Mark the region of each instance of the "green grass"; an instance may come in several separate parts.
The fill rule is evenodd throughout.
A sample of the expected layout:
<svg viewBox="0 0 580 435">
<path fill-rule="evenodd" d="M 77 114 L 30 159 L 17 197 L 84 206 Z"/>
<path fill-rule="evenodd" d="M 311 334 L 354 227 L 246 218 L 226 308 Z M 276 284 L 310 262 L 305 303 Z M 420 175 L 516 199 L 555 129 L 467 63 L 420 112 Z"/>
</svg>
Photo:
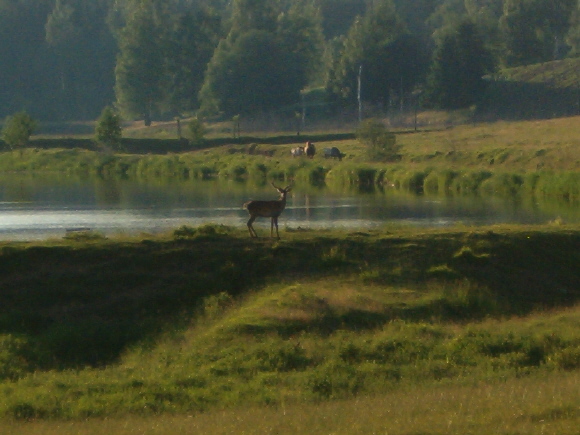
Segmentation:
<svg viewBox="0 0 580 435">
<path fill-rule="evenodd" d="M 558 220 L 544 227 L 501 226 L 475 229 L 467 227 L 428 231 L 391 227 L 369 232 L 300 231 L 287 228 L 280 241 L 250 240 L 244 230 L 219 226 L 181 227 L 165 237 L 111 239 L 88 233 L 44 243 L 5 243 L 0 246 L 0 432 L 11 433 L 93 433 L 107 426 L 114 434 L 135 431 L 224 433 L 230 431 L 297 433 L 307 428 L 310 433 L 576 433 L 578 424 L 578 371 L 580 367 L 579 254 L 580 232 Z M 233 144 L 178 154 L 116 155 L 78 149 L 22 150 L 0 155 L 0 171 L 39 172 L 155 180 L 220 177 L 258 183 L 289 178 L 302 184 L 375 188 L 386 186 L 435 194 L 464 194 L 550 196 L 573 202 L 580 196 L 578 118 L 533 122 L 483 124 L 397 135 L 402 154 L 399 162 L 366 163 L 364 148 L 352 138 L 322 142 L 317 147 L 337 146 L 347 155 L 343 161 L 292 159 L 288 150 L 295 145 L 275 137 L 248 144 Z"/>
<path fill-rule="evenodd" d="M 165 238 L 131 239 L 82 238 L 42 243 L 10 243 L 1 245 L 0 342 L 0 411 L 2 432 L 24 430 L 93 432 L 102 423 L 121 434 L 128 423 L 144 431 L 153 426 L 173 432 L 188 422 L 213 434 L 235 425 L 256 434 L 273 430 L 290 434 L 308 420 L 313 433 L 325 433 L 333 426 L 338 433 L 365 433 L 377 431 L 436 433 L 461 433 L 471 426 L 475 433 L 527 433 L 538 421 L 569 434 L 579 421 L 577 376 L 580 367 L 579 254 L 580 233 L 577 228 L 510 226 L 421 231 L 391 227 L 371 232 L 285 231 L 281 241 L 248 238 L 242 229 L 207 226 L 198 228 L 181 227 Z M 224 415 L 225 421 L 211 425 L 211 416 Z M 549 396 L 555 385 L 563 385 L 557 396 Z M 367 410 L 360 414 L 344 411 L 348 408 Z M 322 421 L 341 416 L 328 427 Z M 404 426 L 415 412 L 413 426 Z"/>
<path fill-rule="evenodd" d="M 214 177 L 262 183 L 272 180 L 293 180 L 304 185 L 328 185 L 334 188 L 347 186 L 374 187 L 394 186 L 399 189 L 432 194 L 481 194 L 511 196 L 523 194 L 572 200 L 580 200 L 580 181 L 577 172 L 580 167 L 580 124 L 577 117 L 539 121 L 509 122 L 457 126 L 451 129 L 413 132 L 398 132 L 396 141 L 400 146 L 400 158 L 395 162 L 367 162 L 365 148 L 356 140 L 345 135 L 319 134 L 318 153 L 313 160 L 291 157 L 290 149 L 305 140 L 285 136 L 253 137 L 254 142 L 228 144 L 226 139 L 208 148 L 186 152 L 162 154 L 113 154 L 81 149 L 27 149 L 0 153 L 0 172 L 50 172 L 76 176 L 122 177 L 134 179 L 205 179 Z M 342 162 L 323 158 L 322 148 L 336 146 L 346 155 Z"/>
<path fill-rule="evenodd" d="M 580 399 L 580 380 L 577 372 L 553 376 L 519 378 L 492 383 L 466 382 L 462 385 L 439 385 L 428 387 L 412 386 L 380 395 L 303 405 L 284 403 L 278 406 L 245 407 L 190 415 L 175 414 L 148 417 L 130 416 L 125 417 L 62 422 L 38 421 L 25 423 L 0 423 L 2 433 L 8 435 L 26 435 L 31 434 L 55 435 L 112 433 L 120 435 L 140 433 L 155 434 L 225 434 L 236 433 L 259 434 L 269 433 L 288 434 L 306 433 L 313 434 L 359 434 L 378 433 L 401 434 L 417 433 L 426 434 L 506 434 L 523 433 L 531 435 L 542 434 L 576 435 L 579 422 L 578 403 Z"/>
</svg>

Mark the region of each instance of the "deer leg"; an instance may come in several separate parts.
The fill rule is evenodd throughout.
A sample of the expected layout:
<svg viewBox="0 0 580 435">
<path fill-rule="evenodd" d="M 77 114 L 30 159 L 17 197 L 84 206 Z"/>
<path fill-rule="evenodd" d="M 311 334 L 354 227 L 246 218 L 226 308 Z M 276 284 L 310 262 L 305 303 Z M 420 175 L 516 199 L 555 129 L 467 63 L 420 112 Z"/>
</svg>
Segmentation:
<svg viewBox="0 0 580 435">
<path fill-rule="evenodd" d="M 275 226 L 276 228 L 277 238 L 280 239 L 279 233 L 278 230 L 278 219 L 277 217 L 273 217 L 272 220 L 272 226 L 276 225 Z M 271 228 L 271 237 L 273 237 L 273 228 Z"/>
<path fill-rule="evenodd" d="M 247 223 L 247 224 L 249 231 L 251 237 L 257 238 L 257 235 L 254 228 L 253 229 L 252 223 L 255 221 L 256 217 L 257 216 L 251 216 Z"/>
</svg>

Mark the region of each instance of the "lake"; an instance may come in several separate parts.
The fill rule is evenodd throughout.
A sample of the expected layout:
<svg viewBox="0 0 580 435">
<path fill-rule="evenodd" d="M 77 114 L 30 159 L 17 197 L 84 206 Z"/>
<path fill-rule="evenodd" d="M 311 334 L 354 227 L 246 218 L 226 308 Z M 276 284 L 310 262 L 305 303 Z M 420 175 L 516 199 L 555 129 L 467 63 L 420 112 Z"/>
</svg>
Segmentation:
<svg viewBox="0 0 580 435">
<path fill-rule="evenodd" d="M 0 240 L 35 240 L 64 236 L 68 230 L 85 228 L 108 235 L 149 233 L 154 234 L 166 232 L 183 225 L 196 226 L 207 223 L 223 224 L 245 228 L 248 215 L 241 205 L 251 199 L 276 199 L 278 193 L 269 185 L 261 186 L 231 181 L 204 181 L 140 182 L 127 180 L 73 179 L 58 176 L 2 175 L 0 179 Z M 355 188 L 338 191 L 326 188 L 296 185 L 289 196 L 286 209 L 279 220 L 280 228 L 333 228 L 364 229 L 380 227 L 389 224 L 441 227 L 460 223 L 478 225 L 505 223 L 545 223 L 556 220 L 572 223 L 580 222 L 580 206 L 564 202 L 545 202 L 530 198 L 523 199 L 473 196 L 426 196 L 399 192 L 393 189 L 382 191 L 361 192 Z M 269 235 L 269 219 L 259 218 L 254 225 L 260 235 Z"/>
</svg>

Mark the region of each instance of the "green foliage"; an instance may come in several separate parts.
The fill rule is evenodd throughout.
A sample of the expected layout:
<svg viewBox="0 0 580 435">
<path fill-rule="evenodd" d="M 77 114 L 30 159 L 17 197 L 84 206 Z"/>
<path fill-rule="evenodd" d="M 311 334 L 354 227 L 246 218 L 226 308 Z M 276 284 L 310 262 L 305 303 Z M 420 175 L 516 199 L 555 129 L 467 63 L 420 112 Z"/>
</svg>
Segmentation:
<svg viewBox="0 0 580 435">
<path fill-rule="evenodd" d="M 456 192 L 467 193 L 472 193 L 477 192 L 482 183 L 483 182 L 491 177 L 492 177 L 492 173 L 488 171 L 466 171 L 455 177 L 453 179 L 451 186 L 452 191 Z"/>
<path fill-rule="evenodd" d="M 2 138 L 12 149 L 25 146 L 28 142 L 30 137 L 38 125 L 34 119 L 24 111 L 22 111 L 6 118 L 2 130 Z"/>
<path fill-rule="evenodd" d="M 273 34 L 262 30 L 248 30 L 232 42 L 226 41 L 221 42 L 208 66 L 205 82 L 200 92 L 203 113 L 223 112 L 227 116 L 271 110 L 280 106 L 298 103 L 300 91 L 305 84 L 305 79 L 296 72 L 297 64 L 292 53 L 286 51 Z"/>
<path fill-rule="evenodd" d="M 166 77 L 164 73 L 164 44 L 168 30 L 167 17 L 157 3 L 151 0 L 136 2 L 129 12 L 126 25 L 119 33 L 119 53 L 115 70 L 116 81 L 115 90 L 118 106 L 123 116 L 129 119 L 144 118 L 145 125 L 150 125 L 154 111 L 160 111 L 162 102 Z"/>
<path fill-rule="evenodd" d="M 26 338 L 16 336 L 9 334 L 0 334 L 0 382 L 6 380 L 14 380 L 25 375 L 33 366 L 32 359 L 34 355 L 34 351 Z"/>
<path fill-rule="evenodd" d="M 573 0 L 561 0 L 554 4 L 538 0 L 530 0 L 526 1 L 514 1 L 506 2 L 502 16 L 499 22 L 504 44 L 502 55 L 504 64 L 508 66 L 515 66 L 549 61 L 554 59 L 555 51 L 559 49 L 556 41 L 563 41 L 570 29 L 571 19 L 577 9 L 577 3 Z"/>
<path fill-rule="evenodd" d="M 396 137 L 393 133 L 389 132 L 383 123 L 374 118 L 364 120 L 358 128 L 356 132 L 357 140 L 367 147 L 367 157 L 369 161 L 391 161 L 397 159 L 397 152 L 399 148 L 396 144 Z"/>
<path fill-rule="evenodd" d="M 205 136 L 207 132 L 207 129 L 203 122 L 197 118 L 193 118 L 188 124 L 189 134 L 189 139 L 190 143 L 193 147 L 198 148 L 203 146 L 205 142 Z"/>
<path fill-rule="evenodd" d="M 361 81 L 361 99 L 375 103 L 384 103 L 398 98 L 403 99 L 405 94 L 411 91 L 425 76 L 428 64 L 428 53 L 419 36 L 410 34 L 396 9 L 394 1 L 381 1 L 371 4 L 363 17 L 355 20 L 338 52 L 330 69 L 326 87 L 336 98 L 353 101 L 357 98 L 359 73 Z"/>
<path fill-rule="evenodd" d="M 494 61 L 480 37 L 476 26 L 471 21 L 465 21 L 448 31 L 437 46 L 428 79 L 425 100 L 430 106 L 442 109 L 458 109 L 468 107 L 480 101 L 486 88 L 486 83 L 483 77 L 487 73 L 492 72 L 494 68 Z"/>
<path fill-rule="evenodd" d="M 119 116 L 112 107 L 108 106 L 103 109 L 103 110 L 96 124 L 95 131 L 95 139 L 98 143 L 114 149 L 119 149 L 121 145 L 122 131 L 121 120 Z"/>
<path fill-rule="evenodd" d="M 423 188 L 425 192 L 430 193 L 444 193 L 449 192 L 453 182 L 454 178 L 458 175 L 456 171 L 448 170 L 432 170 L 425 178 L 423 184 Z"/>
<path fill-rule="evenodd" d="M 188 10 L 172 16 L 171 20 L 174 24 L 168 36 L 164 51 L 166 75 L 168 76 L 168 83 L 164 90 L 164 100 L 170 112 L 182 114 L 194 113 L 199 107 L 198 95 L 204 80 L 204 73 L 216 47 L 221 33 L 222 17 L 214 10 L 207 8 L 198 8 L 194 10 Z"/>
</svg>

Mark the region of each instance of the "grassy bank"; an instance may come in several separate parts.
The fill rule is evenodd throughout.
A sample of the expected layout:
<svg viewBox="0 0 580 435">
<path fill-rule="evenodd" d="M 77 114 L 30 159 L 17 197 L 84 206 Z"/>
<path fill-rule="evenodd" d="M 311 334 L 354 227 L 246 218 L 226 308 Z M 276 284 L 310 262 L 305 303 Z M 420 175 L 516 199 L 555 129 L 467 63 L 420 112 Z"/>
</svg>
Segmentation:
<svg viewBox="0 0 580 435">
<path fill-rule="evenodd" d="M 432 406 L 441 417 L 454 410 L 435 407 L 437 393 L 459 403 L 474 387 L 505 398 L 491 403 L 483 394 L 468 406 L 476 425 L 491 424 L 498 415 L 518 431 L 544 418 L 564 429 L 578 426 L 578 394 L 563 388 L 557 401 L 538 402 L 522 398 L 521 420 L 507 416 L 503 407 L 525 390 L 540 398 L 546 389 L 545 376 L 555 383 L 576 382 L 580 363 L 579 258 L 580 231 L 564 227 L 501 227 L 420 232 L 389 227 L 381 231 L 348 233 L 285 231 L 282 241 L 250 240 L 243 231 L 223 227 L 181 228 L 166 238 L 115 240 L 92 238 L 32 244 L 4 244 L 1 250 L 2 292 L 0 296 L 0 414 L 7 420 L 52 420 L 134 416 L 128 420 L 161 415 L 197 415 L 215 410 L 270 406 L 271 410 L 243 411 L 241 415 L 266 415 L 282 408 L 306 415 L 308 402 L 329 416 L 340 412 L 340 400 L 361 404 L 370 396 L 382 397 L 394 412 L 392 397 L 421 406 Z M 430 427 L 428 414 L 417 419 L 417 431 Z M 160 427 L 180 417 L 154 417 Z M 384 427 L 385 422 L 377 416 L 367 427 Z M 436 396 L 422 404 L 417 403 L 428 392 Z"/>
<path fill-rule="evenodd" d="M 367 161 L 365 148 L 349 135 L 319 135 L 318 155 L 314 159 L 292 158 L 289 151 L 293 146 L 302 145 L 303 137 L 296 143 L 291 143 L 293 137 L 252 138 L 253 142 L 228 144 L 228 139 L 221 139 L 220 145 L 194 151 L 165 154 L 112 154 L 78 148 L 68 149 L 47 149 L 31 148 L 0 154 L 0 172 L 57 172 L 76 176 L 125 177 L 136 179 L 175 178 L 184 179 L 200 179 L 218 177 L 264 183 L 272 179 L 297 181 L 302 183 L 336 185 L 354 185 L 381 189 L 387 186 L 412 191 L 442 194 L 471 194 L 508 195 L 519 194 L 549 196 L 572 200 L 580 200 L 580 117 L 530 122 L 505 122 L 456 127 L 444 130 L 397 133 L 397 142 L 401 146 L 399 160 L 391 162 L 375 163 Z M 346 155 L 342 162 L 323 158 L 322 148 L 336 146 Z"/>
</svg>

